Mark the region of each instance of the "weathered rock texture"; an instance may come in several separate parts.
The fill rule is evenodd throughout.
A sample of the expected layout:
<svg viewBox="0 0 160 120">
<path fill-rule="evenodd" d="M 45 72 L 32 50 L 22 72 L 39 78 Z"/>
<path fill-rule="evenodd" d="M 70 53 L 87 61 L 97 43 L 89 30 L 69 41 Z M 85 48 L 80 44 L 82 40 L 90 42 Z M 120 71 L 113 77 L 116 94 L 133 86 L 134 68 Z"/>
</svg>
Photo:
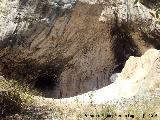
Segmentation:
<svg viewBox="0 0 160 120">
<path fill-rule="evenodd" d="M 0 57 L 1 73 L 6 77 L 16 79 L 20 81 L 29 83 L 33 87 L 37 88 L 43 91 L 46 97 L 53 97 L 57 98 L 62 97 L 66 97 L 75 95 L 103 87 L 111 83 L 109 78 L 113 73 L 121 71 L 126 60 L 131 56 L 139 56 L 149 48 L 155 47 L 156 48 L 160 48 L 159 37 L 160 39 L 158 26 L 156 26 L 155 21 L 149 13 L 149 10 L 144 6 L 138 3 L 138 7 L 134 6 L 132 1 L 125 2 L 121 0 L 117 2 L 111 1 L 110 2 L 106 1 L 87 1 L 87 3 L 78 1 L 75 4 L 75 1 L 42 1 L 19 0 L 7 3 L 4 6 L 8 5 L 10 9 L 9 13 L 5 15 L 3 14 L 1 18 L 3 21 L 0 25 L 0 34 L 1 38 L 0 45 Z M 127 13 L 124 13 L 125 9 Z"/>
<path fill-rule="evenodd" d="M 136 57 L 132 56 L 127 60 L 125 65 L 121 73 L 117 73 L 112 75 L 111 77 L 112 81 L 116 81 L 115 82 L 109 85 L 98 90 L 93 91 L 77 96 L 69 98 L 61 99 L 61 102 L 71 103 L 75 103 L 77 101 L 88 104 L 92 101 L 93 104 L 103 104 L 109 101 L 120 100 L 123 98 L 131 98 L 129 97 L 137 96 L 141 97 L 153 94 L 159 96 L 160 94 L 160 51 L 155 49 L 151 49 L 144 53 L 145 54 L 140 57 Z M 53 101 L 48 99 L 49 102 Z"/>
</svg>

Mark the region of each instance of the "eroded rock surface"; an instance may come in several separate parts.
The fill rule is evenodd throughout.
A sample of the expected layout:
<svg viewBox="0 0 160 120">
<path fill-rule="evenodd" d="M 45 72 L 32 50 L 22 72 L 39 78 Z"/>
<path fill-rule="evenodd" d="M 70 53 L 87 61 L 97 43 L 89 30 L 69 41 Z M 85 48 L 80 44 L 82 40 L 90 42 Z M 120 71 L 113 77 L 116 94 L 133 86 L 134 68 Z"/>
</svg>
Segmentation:
<svg viewBox="0 0 160 120">
<path fill-rule="evenodd" d="M 140 56 L 149 48 L 155 47 L 160 49 L 158 26 L 155 27 L 154 19 L 152 17 L 147 11 L 149 11 L 144 5 L 139 4 L 138 9 L 131 9 L 135 6 L 130 2 L 127 4 L 120 0 L 118 3 L 105 1 L 81 1 L 58 0 L 56 1 L 23 1 L 15 0 L 17 1 L 10 2 L 2 1 L 5 7 L 9 6 L 10 10 L 9 14 L 3 14 L 2 21 L 0 25 L 1 32 L 0 51 L 0 62 L 2 75 L 8 78 L 13 78 L 31 85 L 31 87 L 39 89 L 44 92 L 44 96 L 57 98 L 64 97 L 69 97 L 89 91 L 98 89 L 110 84 L 111 82 L 109 78 L 113 73 L 120 72 L 122 69 L 126 60 L 131 56 Z M 126 12 L 123 18 L 121 13 L 129 6 L 131 13 Z M 128 15 L 133 13 L 137 10 L 136 18 Z M 140 30 L 141 27 L 145 28 L 146 27 L 150 29 L 148 31 Z M 130 24 L 127 22 L 136 23 L 138 18 L 138 25 Z M 143 10 L 147 10 L 143 16 L 142 15 Z M 123 6 L 125 8 L 118 12 Z M 156 29 L 158 32 L 151 32 Z M 110 10 L 110 14 L 106 13 Z M 105 17 L 109 15 L 109 19 Z M 139 24 L 141 20 L 143 24 Z M 112 8 L 106 6 L 112 6 Z M 141 6 L 144 9 L 140 9 Z"/>
<path fill-rule="evenodd" d="M 84 104 L 88 104 L 92 101 L 93 104 L 103 104 L 109 101 L 121 100 L 121 99 L 125 98 L 129 98 L 134 96 L 138 96 L 141 97 L 153 94 L 159 96 L 160 90 L 160 64 L 160 51 L 155 49 L 151 49 L 144 53 L 145 54 L 140 57 L 138 57 L 130 56 L 125 65 L 121 73 L 117 73 L 112 75 L 111 77 L 112 81 L 116 81 L 115 82 L 109 85 L 98 90 L 93 91 L 77 96 L 65 99 L 61 99 L 60 101 L 63 102 L 63 101 L 67 103 L 73 103 L 77 101 L 81 102 Z M 48 99 L 49 102 L 53 101 L 50 99 Z"/>
</svg>

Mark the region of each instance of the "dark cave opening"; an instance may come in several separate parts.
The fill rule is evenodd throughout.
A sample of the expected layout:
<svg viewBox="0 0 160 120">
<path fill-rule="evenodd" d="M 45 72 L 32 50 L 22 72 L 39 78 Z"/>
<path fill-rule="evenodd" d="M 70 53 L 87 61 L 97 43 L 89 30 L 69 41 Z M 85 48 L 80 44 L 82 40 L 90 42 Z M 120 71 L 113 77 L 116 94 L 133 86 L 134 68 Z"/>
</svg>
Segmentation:
<svg viewBox="0 0 160 120">
<path fill-rule="evenodd" d="M 35 81 L 34 88 L 41 92 L 43 93 L 41 94 L 45 97 L 49 97 L 48 98 L 52 97 L 55 98 L 59 98 L 60 96 L 60 91 L 59 93 L 60 89 L 59 86 L 60 86 L 58 81 L 57 80 L 55 76 L 46 74 L 41 74 L 43 75 L 38 76 Z"/>
</svg>

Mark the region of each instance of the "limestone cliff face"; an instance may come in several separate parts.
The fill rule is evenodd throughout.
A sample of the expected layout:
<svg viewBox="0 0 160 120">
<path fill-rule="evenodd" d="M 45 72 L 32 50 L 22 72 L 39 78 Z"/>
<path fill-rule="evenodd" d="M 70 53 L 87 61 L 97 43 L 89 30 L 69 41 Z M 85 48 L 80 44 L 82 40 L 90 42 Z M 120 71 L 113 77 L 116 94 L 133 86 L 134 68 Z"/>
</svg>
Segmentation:
<svg viewBox="0 0 160 120">
<path fill-rule="evenodd" d="M 42 90 L 47 97 L 66 97 L 75 95 L 103 87 L 111 83 L 110 78 L 111 75 L 116 72 L 120 72 L 129 56 L 139 56 L 149 48 L 154 47 L 158 48 L 160 47 L 158 31 L 158 26 L 152 26 L 155 25 L 155 21 L 149 13 L 145 12 L 142 20 L 142 24 L 135 25 L 128 23 L 128 15 L 133 13 L 134 9 L 132 9 L 133 3 L 124 4 L 121 0 L 118 3 L 105 1 L 84 1 L 64 0 L 42 1 L 18 0 L 7 3 L 5 0 L 3 1 L 5 8 L 8 4 L 10 12 L 1 15 L 0 19 L 4 20 L 0 24 L 1 33 L 0 34 L 1 38 L 0 45 L 0 58 L 1 72 L 5 77 L 12 78 L 31 84 L 31 86 Z M 128 13 L 122 15 L 123 11 L 117 12 L 117 9 L 121 9 L 122 5 L 126 6 L 125 9 L 129 5 L 132 13 Z M 139 13 L 143 10 L 148 10 L 147 8 L 140 4 L 143 9 L 137 9 Z M 131 22 L 132 23 L 136 23 L 135 17 L 129 17 Z M 141 18 L 143 14 L 135 14 L 137 19 Z M 150 29 L 148 31 L 140 30 L 141 27 Z M 106 10 L 111 12 L 108 20 Z M 157 32 L 152 33 L 155 29 Z M 151 24 L 147 22 L 151 20 Z M 120 17 L 124 16 L 124 18 Z M 113 7 L 106 7 L 111 6 Z"/>
<path fill-rule="evenodd" d="M 14 44 L 18 41 L 20 42 L 18 43 L 23 43 L 28 40 L 25 39 L 29 37 L 34 34 L 32 33 L 34 32 L 43 31 L 41 30 L 45 28 L 43 27 L 51 26 L 57 16 L 61 16 L 68 10 L 72 8 L 75 3 L 75 0 L 42 0 L 38 1 L 34 0 L 16 0 L 12 1 L 8 0 L 2 0 L 0 3 L 0 8 L 1 6 L 0 13 L 0 30 L 1 28 L 0 35 L 0 39 L 1 43 L 0 47 L 4 47 L 10 44 Z M 37 29 L 36 31 L 34 30 Z"/>
<path fill-rule="evenodd" d="M 123 69 L 121 73 L 117 73 L 112 75 L 111 77 L 112 81 L 115 81 L 113 83 L 107 86 L 97 90 L 93 91 L 77 96 L 69 98 L 61 99 L 61 103 L 63 101 L 67 103 L 74 103 L 76 100 L 80 102 L 88 104 L 92 101 L 95 104 L 103 104 L 109 101 L 123 100 L 121 99 L 126 98 L 128 99 L 134 96 L 136 99 L 137 97 L 137 96 L 141 98 L 148 96 L 159 96 L 160 94 L 160 51 L 155 49 L 151 49 L 144 53 L 145 54 L 140 57 L 136 57 L 132 56 L 127 60 Z M 49 99 L 45 99 L 49 101 L 51 100 Z M 59 101 L 59 99 L 56 100 Z"/>
<path fill-rule="evenodd" d="M 149 49 L 140 57 L 138 57 L 130 56 L 128 60 L 127 60 L 123 69 L 122 68 L 122 72 L 113 74 L 110 78 L 113 83 L 100 89 L 93 91 L 88 92 L 80 95 L 68 98 L 56 99 L 52 100 L 54 99 L 39 97 L 35 96 L 35 101 L 42 103 L 44 105 L 50 104 L 54 102 L 58 103 L 71 104 L 83 103 L 84 105 L 92 103 L 96 105 L 99 104 L 104 104 L 114 102 L 112 103 L 117 104 L 117 102 L 127 100 L 125 101 L 143 99 L 144 101 L 144 98 L 148 97 L 152 99 L 152 97 L 159 97 L 160 95 L 160 51 L 155 49 Z"/>
</svg>

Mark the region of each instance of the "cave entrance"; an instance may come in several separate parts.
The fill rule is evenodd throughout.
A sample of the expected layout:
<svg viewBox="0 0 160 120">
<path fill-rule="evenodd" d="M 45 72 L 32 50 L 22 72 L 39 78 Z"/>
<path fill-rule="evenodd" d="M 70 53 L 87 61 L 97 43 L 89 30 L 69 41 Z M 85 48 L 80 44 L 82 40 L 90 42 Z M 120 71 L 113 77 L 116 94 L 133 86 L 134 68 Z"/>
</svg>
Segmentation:
<svg viewBox="0 0 160 120">
<path fill-rule="evenodd" d="M 43 96 L 48 98 L 52 97 L 55 98 L 59 98 L 60 96 L 60 90 L 59 83 L 54 75 L 42 74 L 43 75 L 39 75 L 36 79 L 35 81 L 34 88 L 35 88 L 42 93 Z"/>
<path fill-rule="evenodd" d="M 140 56 L 140 51 L 134 41 L 130 33 L 130 29 L 125 25 L 120 26 L 116 25 L 111 28 L 111 36 L 112 44 L 108 47 L 111 47 L 113 51 L 111 52 L 107 52 L 106 56 L 114 55 L 114 59 L 111 65 L 107 66 L 104 64 L 107 62 L 102 61 L 102 65 L 99 59 L 97 64 L 93 67 L 85 69 L 87 68 L 84 65 L 84 69 L 80 68 L 80 70 L 76 69 L 79 67 L 73 65 L 81 63 L 77 59 L 78 57 L 74 58 L 74 56 L 72 57 L 64 58 L 60 56 L 52 60 L 50 57 L 50 50 L 49 53 L 43 53 L 44 55 L 47 54 L 47 58 L 45 59 L 42 57 L 44 59 L 44 63 L 38 62 L 41 58 L 32 59 L 30 55 L 27 59 L 26 56 L 23 52 L 17 52 L 10 51 L 4 58 L 0 61 L 3 65 L 2 70 L 3 74 L 14 78 L 18 80 L 22 79 L 22 80 L 26 79 L 31 81 L 31 86 L 41 92 L 43 97 L 52 98 L 59 98 L 70 97 L 84 93 L 93 90 L 98 89 L 110 84 L 110 76 L 114 73 L 120 72 L 129 56 Z M 98 60 L 93 56 L 88 56 L 84 59 L 85 61 L 94 59 L 92 61 Z M 73 77 L 69 75 L 74 69 L 75 71 Z M 100 46 L 100 48 L 96 53 L 100 51 L 104 47 Z M 100 70 L 98 65 L 105 67 Z M 89 66 L 87 62 L 83 64 L 85 65 Z M 84 73 L 81 78 L 80 73 Z M 81 55 L 77 51 L 76 54 Z M 82 70 L 86 70 L 86 73 Z M 77 76 L 75 75 L 77 71 Z M 4 56 L 3 54 L 0 56 Z M 64 72 L 64 74 L 60 75 Z M 107 61 L 107 59 L 104 60 Z M 69 61 L 72 60 L 72 62 Z"/>
</svg>

